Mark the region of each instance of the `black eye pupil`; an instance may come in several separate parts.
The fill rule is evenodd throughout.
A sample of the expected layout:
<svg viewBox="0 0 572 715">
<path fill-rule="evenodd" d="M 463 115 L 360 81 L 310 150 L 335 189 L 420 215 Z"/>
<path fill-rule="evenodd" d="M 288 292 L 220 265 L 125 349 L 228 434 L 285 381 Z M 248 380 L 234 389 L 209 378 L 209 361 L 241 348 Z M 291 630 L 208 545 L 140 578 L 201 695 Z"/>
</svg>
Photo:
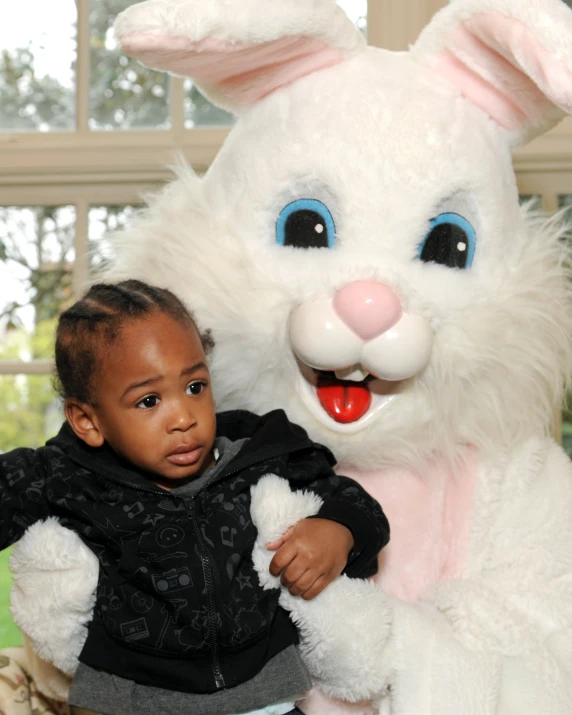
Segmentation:
<svg viewBox="0 0 572 715">
<path fill-rule="evenodd" d="M 420 259 L 425 262 L 432 262 L 453 268 L 466 268 L 469 256 L 469 239 L 466 232 L 459 226 L 452 223 L 445 222 L 434 227 L 426 239 L 421 252 Z"/>
<path fill-rule="evenodd" d="M 146 407 L 151 407 L 155 405 L 155 398 L 151 396 L 144 398 L 143 402 Z"/>
<path fill-rule="evenodd" d="M 301 209 L 293 212 L 287 219 L 284 230 L 285 234 L 284 239 L 284 245 L 300 248 L 328 248 L 329 243 L 328 236 L 328 229 L 325 220 L 318 212 L 308 209 Z"/>
<path fill-rule="evenodd" d="M 200 383 L 196 383 L 189 386 L 192 394 L 196 395 L 200 393 L 202 389 L 202 385 Z"/>
</svg>

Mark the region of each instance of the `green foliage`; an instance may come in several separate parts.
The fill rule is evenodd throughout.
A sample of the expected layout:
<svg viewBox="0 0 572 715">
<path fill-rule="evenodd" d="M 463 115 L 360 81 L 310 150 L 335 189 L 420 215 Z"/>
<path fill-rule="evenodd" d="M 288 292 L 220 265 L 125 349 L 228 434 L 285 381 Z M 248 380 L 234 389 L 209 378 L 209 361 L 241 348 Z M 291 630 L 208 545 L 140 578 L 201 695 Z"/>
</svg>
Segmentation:
<svg viewBox="0 0 572 715">
<path fill-rule="evenodd" d="M 91 72 L 90 89 L 90 115 L 92 128 L 107 129 L 146 127 L 166 127 L 169 121 L 168 94 L 169 79 L 166 74 L 152 71 L 142 67 L 139 63 L 124 56 L 112 40 L 112 26 L 117 14 L 133 3 L 132 0 L 98 0 L 91 3 L 90 16 L 90 68 Z"/>
<path fill-rule="evenodd" d="M 8 565 L 11 549 L 0 552 L 0 648 L 18 646 L 21 642 L 22 638 L 20 632 L 12 621 L 9 608 L 9 598 L 11 582 L 11 577 Z"/>
<path fill-rule="evenodd" d="M 10 270 L 18 271 L 28 295 L 26 303 L 34 308 L 36 323 L 55 317 L 71 296 L 72 264 L 70 260 L 74 243 L 73 210 L 60 207 L 37 207 L 11 208 L 0 208 L 0 254 Z M 18 301 L 9 301 L 7 305 L 0 305 L 0 325 L 7 325 L 7 329 L 24 327 L 19 314 L 23 306 Z"/>
<path fill-rule="evenodd" d="M 564 414 L 563 418 L 562 429 L 562 440 L 563 446 L 567 453 L 572 457 L 572 416 Z"/>
<path fill-rule="evenodd" d="M 3 50 L 0 54 L 0 130 L 45 130 L 49 128 L 63 130 L 73 128 L 75 114 L 74 93 L 50 76 L 38 76 L 35 70 L 33 55 L 29 47 L 16 49 L 10 52 Z"/>
<path fill-rule="evenodd" d="M 0 453 L 20 446 L 38 447 L 57 432 L 62 420 L 60 405 L 52 387 L 50 375 L 0 375 L 0 404 L 2 408 L 0 415 Z M 19 357 L 23 352 L 27 352 L 37 358 L 51 358 L 53 354 L 53 344 L 56 318 L 36 324 L 35 334 L 31 335 L 23 329 L 9 331 L 0 345 L 0 359 Z"/>
</svg>

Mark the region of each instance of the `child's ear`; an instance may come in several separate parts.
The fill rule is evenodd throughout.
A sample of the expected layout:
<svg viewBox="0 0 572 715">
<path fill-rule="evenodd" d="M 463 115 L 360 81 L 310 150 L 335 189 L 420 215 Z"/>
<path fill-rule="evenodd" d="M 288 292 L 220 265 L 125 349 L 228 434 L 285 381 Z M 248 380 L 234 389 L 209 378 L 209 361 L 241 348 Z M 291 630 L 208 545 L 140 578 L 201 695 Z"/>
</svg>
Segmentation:
<svg viewBox="0 0 572 715">
<path fill-rule="evenodd" d="M 69 398 L 65 400 L 64 407 L 65 416 L 72 429 L 78 438 L 82 440 L 90 447 L 101 447 L 104 442 L 104 437 L 102 432 L 94 408 L 89 405 Z"/>
</svg>

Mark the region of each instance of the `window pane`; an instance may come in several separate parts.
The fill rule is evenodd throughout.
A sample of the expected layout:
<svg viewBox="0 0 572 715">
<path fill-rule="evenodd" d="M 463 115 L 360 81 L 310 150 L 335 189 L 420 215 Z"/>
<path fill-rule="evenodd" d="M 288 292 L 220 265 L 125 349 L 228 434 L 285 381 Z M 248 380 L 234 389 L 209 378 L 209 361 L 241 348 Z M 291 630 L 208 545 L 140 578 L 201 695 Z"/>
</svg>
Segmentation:
<svg viewBox="0 0 572 715">
<path fill-rule="evenodd" d="M 188 78 L 185 82 L 185 127 L 190 128 L 201 126 L 227 126 L 235 123 L 235 116 L 211 104 L 199 91 Z"/>
<path fill-rule="evenodd" d="M 74 236 L 75 208 L 70 206 L 57 207 L 0 207 L 0 359 L 20 359 L 24 360 L 50 358 L 53 352 L 52 343 L 55 321 L 62 308 L 68 305 L 72 297 L 72 273 L 74 257 Z"/>
<path fill-rule="evenodd" d="M 564 449 L 571 458 L 572 456 L 572 413 L 568 410 L 563 413 L 562 422 L 562 445 Z"/>
<path fill-rule="evenodd" d="M 9 13 L 0 25 L 0 130 L 33 130 L 42 131 L 75 129 L 75 82 L 73 69 L 76 52 L 76 5 L 74 0 L 58 0 L 56 13 L 53 3 L 34 0 L 20 0 L 9 4 Z"/>
<path fill-rule="evenodd" d="M 532 209 L 540 211 L 542 210 L 542 196 L 538 195 L 527 194 L 525 195 L 519 195 L 519 201 L 522 207 L 522 205 L 530 203 Z"/>
<path fill-rule="evenodd" d="M 90 279 L 94 278 L 97 274 L 102 272 L 113 257 L 111 242 L 107 240 L 106 236 L 109 232 L 123 229 L 128 223 L 139 206 L 115 205 L 94 206 L 89 209 L 89 259 Z"/>
<path fill-rule="evenodd" d="M 91 0 L 90 11 L 90 115 L 89 128 L 108 130 L 140 128 L 167 128 L 170 124 L 168 95 L 169 79 L 167 74 L 148 70 L 134 60 L 129 59 L 120 51 L 113 37 L 113 23 L 118 13 L 133 4 L 133 0 Z"/>
<path fill-rule="evenodd" d="M 0 375 L 0 398 L 3 408 L 0 414 L 0 453 L 19 447 L 27 447 L 36 448 L 41 446 L 58 432 L 64 419 L 61 400 L 56 395 L 52 386 L 52 376 L 47 375 Z"/>
<path fill-rule="evenodd" d="M 572 229 L 572 195 L 558 195 L 558 205 L 559 209 L 568 208 L 567 214 L 568 220 Z"/>
<path fill-rule="evenodd" d="M 366 35 L 367 29 L 367 0 L 337 0 L 337 4 L 342 7 L 355 25 Z"/>
</svg>

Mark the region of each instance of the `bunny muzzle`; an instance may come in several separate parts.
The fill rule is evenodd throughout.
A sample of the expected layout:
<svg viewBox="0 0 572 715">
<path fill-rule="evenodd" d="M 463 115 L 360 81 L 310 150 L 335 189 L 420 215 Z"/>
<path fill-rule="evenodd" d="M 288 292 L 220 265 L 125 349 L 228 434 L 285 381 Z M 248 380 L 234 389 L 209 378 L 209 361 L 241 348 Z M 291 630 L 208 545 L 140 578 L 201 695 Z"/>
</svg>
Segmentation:
<svg viewBox="0 0 572 715">
<path fill-rule="evenodd" d="M 428 321 L 419 316 L 404 312 L 398 296 L 388 285 L 375 281 L 356 281 L 345 286 L 333 296 L 318 295 L 294 309 L 290 316 L 289 333 L 292 348 L 299 361 L 300 375 L 297 387 L 303 402 L 322 423 L 341 432 L 358 431 L 399 392 L 400 386 L 407 380 L 419 374 L 428 364 L 433 344 L 433 331 Z"/>
</svg>

